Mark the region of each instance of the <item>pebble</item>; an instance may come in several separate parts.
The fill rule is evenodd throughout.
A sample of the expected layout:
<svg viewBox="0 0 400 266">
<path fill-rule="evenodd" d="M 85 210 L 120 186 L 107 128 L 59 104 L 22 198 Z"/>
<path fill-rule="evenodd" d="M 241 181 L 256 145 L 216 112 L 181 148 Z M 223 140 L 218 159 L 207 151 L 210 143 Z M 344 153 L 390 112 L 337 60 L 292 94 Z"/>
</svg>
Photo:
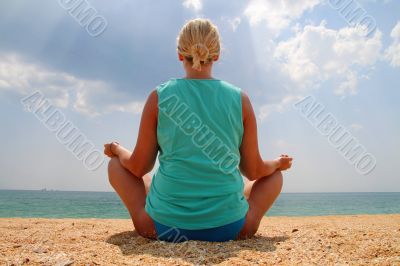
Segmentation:
<svg viewBox="0 0 400 266">
<path fill-rule="evenodd" d="M 331 233 L 330 231 L 329 237 L 334 238 L 338 236 L 338 235 L 336 231 L 332 231 Z"/>
<path fill-rule="evenodd" d="M 68 266 L 73 264 L 74 262 L 74 260 L 70 259 L 60 259 L 62 260 L 57 261 L 55 265 L 58 266 Z"/>
<path fill-rule="evenodd" d="M 294 229 L 293 228 L 292 233 L 299 231 L 298 229 Z"/>
<path fill-rule="evenodd" d="M 33 250 L 33 252 L 38 253 L 47 253 L 48 252 L 47 249 L 40 247 L 36 248 Z"/>
</svg>

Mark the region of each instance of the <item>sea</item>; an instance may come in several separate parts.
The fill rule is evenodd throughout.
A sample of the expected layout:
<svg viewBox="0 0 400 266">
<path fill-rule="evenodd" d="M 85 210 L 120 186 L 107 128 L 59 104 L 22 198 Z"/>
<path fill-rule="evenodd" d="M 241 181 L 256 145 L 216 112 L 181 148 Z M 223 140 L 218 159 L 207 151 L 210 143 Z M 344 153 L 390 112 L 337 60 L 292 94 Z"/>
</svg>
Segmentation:
<svg viewBox="0 0 400 266">
<path fill-rule="evenodd" d="M 58 191 L 40 190 L 0 190 L 0 217 L 32 217 L 55 218 L 129 218 L 129 214 L 115 192 Z M 277 200 L 271 209 L 267 212 L 266 216 L 306 216 L 339 215 L 380 214 L 400 214 L 400 192 L 380 193 L 382 192 L 369 192 L 367 193 L 282 193 Z"/>
</svg>

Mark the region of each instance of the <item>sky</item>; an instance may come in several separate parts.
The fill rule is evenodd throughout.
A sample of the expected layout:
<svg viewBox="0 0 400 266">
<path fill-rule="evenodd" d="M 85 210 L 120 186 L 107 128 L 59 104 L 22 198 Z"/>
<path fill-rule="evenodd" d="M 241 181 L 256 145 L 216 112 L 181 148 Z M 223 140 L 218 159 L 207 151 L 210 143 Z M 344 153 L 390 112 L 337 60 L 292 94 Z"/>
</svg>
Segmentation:
<svg viewBox="0 0 400 266">
<path fill-rule="evenodd" d="M 400 146 L 399 91 L 400 74 L 400 2 L 393 0 L 341 0 L 278 0 L 221 1 L 203 0 L 140 1 L 134 0 L 107 1 L 103 0 L 69 0 L 49 1 L 7 0 L 0 2 L 0 135 L 2 150 L 0 157 L 0 189 L 42 189 L 100 191 L 111 191 L 107 176 L 107 158 L 99 156 L 105 142 L 117 141 L 131 150 L 135 145 L 142 107 L 149 93 L 158 85 L 171 78 L 184 77 L 184 72 L 176 53 L 176 37 L 184 23 L 191 19 L 199 17 L 211 19 L 217 26 L 221 35 L 222 49 L 220 60 L 214 64 L 214 77 L 225 80 L 239 87 L 250 96 L 257 118 L 260 151 L 264 159 L 273 159 L 283 153 L 291 155 L 294 159 L 292 169 L 285 171 L 283 192 L 341 192 L 400 191 L 400 176 L 397 166 Z M 74 127 L 91 146 L 92 156 L 99 163 L 95 169 L 88 167 L 90 159 L 77 155 L 66 141 L 60 140 L 56 129 L 43 122 L 46 114 L 35 113 L 33 92 L 48 100 L 48 105 Z M 332 134 L 339 126 L 360 150 L 360 157 L 346 158 L 344 147 L 332 142 Z M 318 115 L 311 112 L 315 106 L 321 107 Z"/>
</svg>

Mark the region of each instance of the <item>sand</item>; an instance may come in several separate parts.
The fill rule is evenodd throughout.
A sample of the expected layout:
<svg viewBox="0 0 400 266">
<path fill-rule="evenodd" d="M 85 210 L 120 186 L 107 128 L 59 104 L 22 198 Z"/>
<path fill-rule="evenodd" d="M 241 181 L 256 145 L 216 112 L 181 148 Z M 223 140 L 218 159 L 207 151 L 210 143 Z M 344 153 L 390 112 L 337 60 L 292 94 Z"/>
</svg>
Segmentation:
<svg viewBox="0 0 400 266">
<path fill-rule="evenodd" d="M 4 218 L 0 219 L 0 265 L 149 265 L 266 265 L 294 265 L 299 264 L 314 265 L 400 265 L 400 214 L 395 215 L 363 215 L 312 217 L 268 217 L 263 220 L 258 233 L 252 239 L 241 241 L 232 241 L 224 243 L 211 243 L 192 241 L 176 244 L 148 240 L 138 236 L 134 230 L 130 220 L 88 219 L 44 219 Z"/>
</svg>

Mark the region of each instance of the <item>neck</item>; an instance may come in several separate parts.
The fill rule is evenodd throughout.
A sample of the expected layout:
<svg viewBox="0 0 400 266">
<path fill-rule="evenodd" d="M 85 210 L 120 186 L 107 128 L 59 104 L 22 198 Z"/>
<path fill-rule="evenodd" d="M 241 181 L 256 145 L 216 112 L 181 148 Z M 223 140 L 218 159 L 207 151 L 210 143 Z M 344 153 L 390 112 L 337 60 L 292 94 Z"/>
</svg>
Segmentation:
<svg viewBox="0 0 400 266">
<path fill-rule="evenodd" d="M 213 79 L 212 76 L 212 63 L 203 65 L 201 71 L 199 71 L 192 69 L 191 64 L 185 63 L 184 65 L 186 74 L 185 78 L 188 79 Z"/>
<path fill-rule="evenodd" d="M 213 79 L 211 75 L 208 73 L 203 73 L 199 72 L 201 73 L 187 73 L 185 77 L 187 79 Z"/>
</svg>

